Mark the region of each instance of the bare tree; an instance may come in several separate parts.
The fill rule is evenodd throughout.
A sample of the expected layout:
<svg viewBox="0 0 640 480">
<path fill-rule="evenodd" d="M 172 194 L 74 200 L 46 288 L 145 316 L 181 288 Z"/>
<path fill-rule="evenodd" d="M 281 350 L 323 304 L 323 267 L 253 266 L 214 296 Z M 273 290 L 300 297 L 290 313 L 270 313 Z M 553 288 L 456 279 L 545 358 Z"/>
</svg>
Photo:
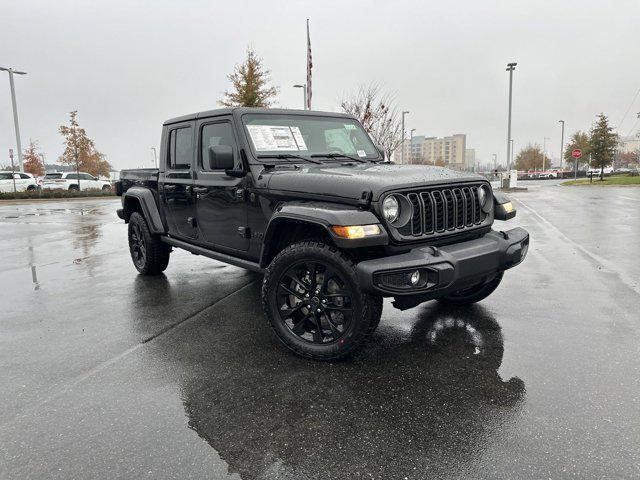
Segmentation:
<svg viewBox="0 0 640 480">
<path fill-rule="evenodd" d="M 400 115 L 395 105 L 395 98 L 382 90 L 378 84 L 373 83 L 368 85 L 360 85 L 356 93 L 349 94 L 341 100 L 340 107 L 344 112 L 352 115 L 358 119 L 377 145 L 383 149 L 387 159 L 391 160 L 391 155 L 402 143 L 402 136 Z"/>
</svg>

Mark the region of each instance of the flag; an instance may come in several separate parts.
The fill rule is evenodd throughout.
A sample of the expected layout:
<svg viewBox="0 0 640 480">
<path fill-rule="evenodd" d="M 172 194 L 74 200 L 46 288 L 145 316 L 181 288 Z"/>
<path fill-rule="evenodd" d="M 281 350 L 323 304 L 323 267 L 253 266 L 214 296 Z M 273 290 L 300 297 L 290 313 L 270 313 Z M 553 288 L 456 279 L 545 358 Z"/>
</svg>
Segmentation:
<svg viewBox="0 0 640 480">
<path fill-rule="evenodd" d="M 307 67 L 306 92 L 307 96 L 306 101 L 306 106 L 308 110 L 311 110 L 312 88 L 312 58 L 310 38 L 309 29 L 309 19 L 307 19 Z"/>
</svg>

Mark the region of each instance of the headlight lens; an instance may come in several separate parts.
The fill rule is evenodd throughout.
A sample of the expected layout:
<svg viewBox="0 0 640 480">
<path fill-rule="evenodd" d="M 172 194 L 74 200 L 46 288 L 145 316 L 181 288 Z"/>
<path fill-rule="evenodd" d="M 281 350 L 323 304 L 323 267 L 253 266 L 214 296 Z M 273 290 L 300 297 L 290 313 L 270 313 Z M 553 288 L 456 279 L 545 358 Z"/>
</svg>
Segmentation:
<svg viewBox="0 0 640 480">
<path fill-rule="evenodd" d="M 400 208 L 398 200 L 393 196 L 389 196 L 384 200 L 383 205 L 383 214 L 385 218 L 389 223 L 393 223 L 398 219 L 400 212 Z"/>
<path fill-rule="evenodd" d="M 490 212 L 493 206 L 493 200 L 491 192 L 488 186 L 482 185 L 478 190 L 478 198 L 482 211 L 486 213 Z"/>
</svg>

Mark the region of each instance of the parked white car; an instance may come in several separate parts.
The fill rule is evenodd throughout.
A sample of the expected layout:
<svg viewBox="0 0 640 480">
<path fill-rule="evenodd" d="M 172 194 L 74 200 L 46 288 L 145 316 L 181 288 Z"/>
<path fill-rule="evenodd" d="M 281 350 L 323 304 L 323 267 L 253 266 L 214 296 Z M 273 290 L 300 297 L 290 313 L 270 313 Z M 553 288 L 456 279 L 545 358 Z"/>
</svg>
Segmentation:
<svg viewBox="0 0 640 480">
<path fill-rule="evenodd" d="M 52 172 L 50 173 L 46 173 L 42 182 L 42 188 L 51 190 L 55 189 L 74 190 L 86 190 L 90 189 L 109 190 L 111 189 L 111 185 L 109 181 L 99 179 L 87 173 L 81 172 Z"/>
<path fill-rule="evenodd" d="M 590 168 L 587 172 L 587 176 L 591 175 L 592 174 L 593 176 L 600 175 L 601 171 L 601 168 Z M 604 167 L 603 172 L 604 175 L 608 175 L 612 174 L 614 170 L 612 166 L 606 166 L 608 167 Z"/>
<path fill-rule="evenodd" d="M 22 191 L 33 190 L 37 189 L 38 185 L 36 180 L 32 174 L 22 172 L 0 171 L 0 192 L 5 193 L 14 192 L 14 179 L 15 181 L 15 189 L 20 192 Z"/>
</svg>

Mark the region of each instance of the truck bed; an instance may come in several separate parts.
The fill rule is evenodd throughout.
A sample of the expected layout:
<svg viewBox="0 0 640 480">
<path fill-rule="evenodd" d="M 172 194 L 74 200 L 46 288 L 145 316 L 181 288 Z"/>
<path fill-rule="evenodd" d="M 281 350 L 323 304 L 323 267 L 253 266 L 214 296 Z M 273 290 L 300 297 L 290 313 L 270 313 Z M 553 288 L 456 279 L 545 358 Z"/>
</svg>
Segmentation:
<svg viewBox="0 0 640 480">
<path fill-rule="evenodd" d="M 159 169 L 155 168 L 141 168 L 139 169 L 128 169 L 120 171 L 120 180 L 122 188 L 122 192 L 126 192 L 131 187 L 135 185 L 145 186 L 157 192 L 158 179 L 159 177 Z"/>
</svg>

